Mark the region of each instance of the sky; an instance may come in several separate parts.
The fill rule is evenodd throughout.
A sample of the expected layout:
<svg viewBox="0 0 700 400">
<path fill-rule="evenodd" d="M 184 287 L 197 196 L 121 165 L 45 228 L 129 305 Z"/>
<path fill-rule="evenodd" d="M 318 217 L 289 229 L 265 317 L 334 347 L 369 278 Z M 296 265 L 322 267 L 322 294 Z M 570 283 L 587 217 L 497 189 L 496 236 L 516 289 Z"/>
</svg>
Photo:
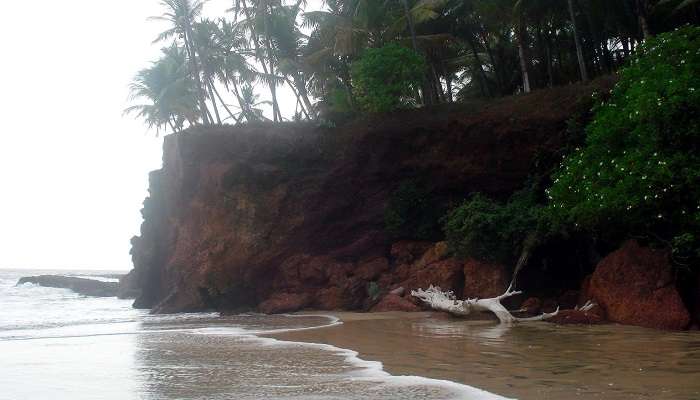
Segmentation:
<svg viewBox="0 0 700 400">
<path fill-rule="evenodd" d="M 161 14 L 162 10 L 159 0 L 66 0 L 60 1 L 23 0 L 3 3 L 3 21 L 0 25 L 0 35 L 3 39 L 3 53 L 0 63 L 0 201 L 0 268 L 100 269 L 115 270 L 131 270 L 130 238 L 138 233 L 142 219 L 139 211 L 147 194 L 148 172 L 161 167 L 162 141 L 141 122 L 121 114 L 128 104 L 128 85 L 136 72 L 158 57 L 161 45 L 150 43 L 164 27 L 161 22 L 147 21 L 148 17 Z M 230 0 L 212 0 L 205 6 L 205 15 L 219 17 L 232 5 Z M 287 93 L 282 95 L 282 109 L 293 109 L 294 99 Z"/>
</svg>

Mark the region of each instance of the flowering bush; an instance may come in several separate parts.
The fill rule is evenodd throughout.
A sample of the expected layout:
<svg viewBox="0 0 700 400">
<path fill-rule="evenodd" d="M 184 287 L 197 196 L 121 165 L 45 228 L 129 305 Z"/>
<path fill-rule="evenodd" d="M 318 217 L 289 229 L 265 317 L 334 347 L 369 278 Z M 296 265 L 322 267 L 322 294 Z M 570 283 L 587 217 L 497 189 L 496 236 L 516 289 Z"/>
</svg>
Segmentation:
<svg viewBox="0 0 700 400">
<path fill-rule="evenodd" d="M 607 101 L 595 107 L 593 121 L 587 128 L 586 144 L 564 159 L 559 170 L 553 176 L 554 184 L 547 192 L 550 202 L 549 210 L 560 219 L 580 228 L 602 231 L 611 227 L 621 228 L 627 233 L 644 234 L 671 244 L 675 252 L 698 255 L 700 221 L 700 28 L 690 26 L 649 39 L 639 50 L 629 66 L 622 71 L 620 79 Z"/>
</svg>

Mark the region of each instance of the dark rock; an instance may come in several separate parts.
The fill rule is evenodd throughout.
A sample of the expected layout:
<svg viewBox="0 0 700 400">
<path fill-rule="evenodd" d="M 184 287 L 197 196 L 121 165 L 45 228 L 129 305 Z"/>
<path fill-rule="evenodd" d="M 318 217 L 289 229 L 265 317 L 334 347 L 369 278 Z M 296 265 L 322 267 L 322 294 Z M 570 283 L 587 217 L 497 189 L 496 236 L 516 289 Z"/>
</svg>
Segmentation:
<svg viewBox="0 0 700 400">
<path fill-rule="evenodd" d="M 605 257 L 598 265 L 590 281 L 587 294 L 605 310 L 608 319 L 613 322 L 659 329 L 676 330 L 686 329 L 690 323 L 690 316 L 673 282 L 672 269 L 667 252 L 643 247 L 633 240 L 627 242 L 618 250 Z"/>
<path fill-rule="evenodd" d="M 298 311 L 306 307 L 310 302 L 310 296 L 306 294 L 288 293 L 279 293 L 259 305 L 258 308 L 261 313 L 268 314 L 274 314 Z"/>
<path fill-rule="evenodd" d="M 416 305 L 409 300 L 395 294 L 387 294 L 378 304 L 373 307 L 371 311 L 376 312 L 386 312 L 393 311 L 412 312 L 421 311 L 420 307 Z"/>
<path fill-rule="evenodd" d="M 140 294 L 140 288 L 136 279 L 133 273 L 129 273 L 120 277 L 118 286 L 117 297 L 121 299 L 136 299 Z"/>
<path fill-rule="evenodd" d="M 576 290 L 569 290 L 560 295 L 557 301 L 560 308 L 563 309 L 574 309 L 578 305 L 580 296 L 580 292 Z"/>
<path fill-rule="evenodd" d="M 464 276 L 465 280 L 463 297 L 468 298 L 490 298 L 498 296 L 506 292 L 509 282 L 509 275 L 506 269 L 503 265 L 481 261 L 474 259 L 468 259 L 464 265 Z"/>
<path fill-rule="evenodd" d="M 430 248 L 434 245 L 434 243 L 421 241 L 399 241 L 391 245 L 391 255 L 395 264 L 399 265 L 402 264 L 409 264 L 414 262 L 426 252 Z"/>
<path fill-rule="evenodd" d="M 38 276 L 24 277 L 19 280 L 17 285 L 28 283 L 46 287 L 69 289 L 79 294 L 94 297 L 113 297 L 117 296 L 118 290 L 118 282 L 105 282 L 89 279 L 56 275 L 42 275 Z"/>
<path fill-rule="evenodd" d="M 604 321 L 599 315 L 593 312 L 588 312 L 577 310 L 569 309 L 567 310 L 560 310 L 558 314 L 555 316 L 545 320 L 545 321 L 557 324 L 565 325 L 572 324 L 586 324 L 590 325 L 603 323 Z"/>
<path fill-rule="evenodd" d="M 403 296 L 405 293 L 405 288 L 403 287 L 398 287 L 394 289 L 393 289 L 388 293 L 391 294 L 395 294 L 393 295 Z"/>
<path fill-rule="evenodd" d="M 389 269 L 389 264 L 387 258 L 381 257 L 360 263 L 354 271 L 354 275 L 364 280 L 369 281 L 373 281 L 377 279 L 381 274 Z"/>
<path fill-rule="evenodd" d="M 557 310 L 555 309 L 560 308 L 560 307 L 557 300 L 549 298 L 543 300 L 540 312 L 547 313 L 551 313 L 555 311 Z"/>
<path fill-rule="evenodd" d="M 530 297 L 523 302 L 520 308 L 522 311 L 530 315 L 534 315 L 539 314 L 542 306 L 542 301 L 538 298 L 534 297 Z"/>
</svg>

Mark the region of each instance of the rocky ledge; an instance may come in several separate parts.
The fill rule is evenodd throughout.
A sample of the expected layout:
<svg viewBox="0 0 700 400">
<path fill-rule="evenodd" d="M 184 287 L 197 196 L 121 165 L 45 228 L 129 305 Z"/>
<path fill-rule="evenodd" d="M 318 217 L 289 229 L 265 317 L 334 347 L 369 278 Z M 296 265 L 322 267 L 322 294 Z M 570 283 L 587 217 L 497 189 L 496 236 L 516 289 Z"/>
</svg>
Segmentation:
<svg viewBox="0 0 700 400">
<path fill-rule="evenodd" d="M 81 278 L 56 275 L 41 275 L 39 276 L 23 277 L 18 281 L 17 285 L 28 283 L 46 287 L 69 289 L 81 295 L 95 297 L 114 297 L 118 295 L 120 285 L 116 282 L 106 282 L 90 279 Z"/>
</svg>

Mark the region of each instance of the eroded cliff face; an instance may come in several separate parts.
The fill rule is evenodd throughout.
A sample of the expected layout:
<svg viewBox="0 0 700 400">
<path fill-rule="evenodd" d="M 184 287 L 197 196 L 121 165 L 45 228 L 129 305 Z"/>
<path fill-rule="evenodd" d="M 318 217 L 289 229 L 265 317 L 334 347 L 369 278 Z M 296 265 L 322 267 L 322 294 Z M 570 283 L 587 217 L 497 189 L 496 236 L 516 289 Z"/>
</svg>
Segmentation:
<svg viewBox="0 0 700 400">
<path fill-rule="evenodd" d="M 573 86 L 502 100 L 474 110 L 431 110 L 409 111 L 351 123 L 330 130 L 306 124 L 257 125 L 240 128 L 228 127 L 197 129 L 166 137 L 163 168 L 150 175 L 150 197 L 144 202 L 142 233 L 131 241 L 135 268 L 129 279 L 142 291 L 135 304 L 159 312 L 194 311 L 212 308 L 224 310 L 255 308 L 270 312 L 289 311 L 306 307 L 322 309 L 368 309 L 377 303 L 376 291 L 386 292 L 400 286 L 407 289 L 430 282 L 443 284 L 461 295 L 476 295 L 468 291 L 493 290 L 494 285 L 504 285 L 505 279 L 497 273 L 488 276 L 495 283 L 485 289 L 466 278 L 464 271 L 476 268 L 473 261 L 462 262 L 448 257 L 442 244 L 415 242 L 394 243 L 384 230 L 384 211 L 393 190 L 404 180 L 420 176 L 440 203 L 457 202 L 476 191 L 503 198 L 522 187 L 536 160 L 554 160 L 566 139 L 566 121 L 576 111 L 581 98 L 590 97 L 593 87 Z"/>
</svg>

